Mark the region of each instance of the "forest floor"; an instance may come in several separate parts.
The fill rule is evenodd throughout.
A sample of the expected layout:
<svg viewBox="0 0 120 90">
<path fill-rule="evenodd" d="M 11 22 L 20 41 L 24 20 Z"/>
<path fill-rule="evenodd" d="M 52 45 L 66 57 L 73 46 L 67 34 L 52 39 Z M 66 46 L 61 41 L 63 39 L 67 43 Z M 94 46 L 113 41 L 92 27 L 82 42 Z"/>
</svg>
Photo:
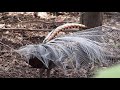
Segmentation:
<svg viewBox="0 0 120 90">
<path fill-rule="evenodd" d="M 0 30 L 0 42 L 1 42 L 7 45 L 0 44 L 0 78 L 40 78 L 39 71 L 39 69 L 33 68 L 26 63 L 19 55 L 15 53 L 10 53 L 12 52 L 12 48 L 15 49 L 16 49 L 27 44 L 37 44 L 42 42 L 45 37 L 49 32 L 39 31 L 15 30 L 9 29 L 11 30 Z M 11 28 L 18 29 L 16 28 L 39 29 L 53 29 L 67 22 L 79 22 L 79 14 L 63 15 L 56 16 L 45 19 L 37 18 L 35 18 L 31 15 L 24 15 L 20 14 L 20 15 L 15 16 L 17 17 L 10 16 L 7 18 L 2 18 L 0 21 L 0 29 L 3 25 L 6 28 Z M 120 17 L 117 17 L 117 18 L 113 16 L 107 17 L 109 16 L 105 16 L 105 18 L 103 24 L 115 28 L 120 29 Z M 71 76 L 68 76 L 64 75 L 62 71 L 58 69 L 53 69 L 51 73 L 51 78 L 61 78 L 70 77 L 74 78 L 79 76 L 77 75 L 71 71 L 69 71 L 70 75 Z M 86 69 L 81 69 L 80 72 L 79 77 L 88 78 L 93 76 L 94 74 L 94 70 L 99 67 L 95 66 L 89 66 L 89 69 L 85 70 Z M 9 47 L 5 46 L 8 45 Z M 46 77 L 46 75 L 43 76 Z M 119 63 L 118 61 L 117 63 Z"/>
</svg>

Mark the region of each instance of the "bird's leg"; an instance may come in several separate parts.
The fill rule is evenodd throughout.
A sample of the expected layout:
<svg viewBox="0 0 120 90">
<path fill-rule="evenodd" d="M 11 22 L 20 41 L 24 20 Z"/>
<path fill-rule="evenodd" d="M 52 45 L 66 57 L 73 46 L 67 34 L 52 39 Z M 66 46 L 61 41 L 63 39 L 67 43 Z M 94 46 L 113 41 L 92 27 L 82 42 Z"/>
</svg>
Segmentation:
<svg viewBox="0 0 120 90">
<path fill-rule="evenodd" d="M 51 69 L 47 69 L 47 73 L 46 71 L 47 75 L 47 78 L 50 78 L 50 73 Z"/>
<path fill-rule="evenodd" d="M 40 76 L 41 79 L 43 76 L 43 72 L 44 74 L 45 69 L 40 68 L 39 70 Z"/>
</svg>

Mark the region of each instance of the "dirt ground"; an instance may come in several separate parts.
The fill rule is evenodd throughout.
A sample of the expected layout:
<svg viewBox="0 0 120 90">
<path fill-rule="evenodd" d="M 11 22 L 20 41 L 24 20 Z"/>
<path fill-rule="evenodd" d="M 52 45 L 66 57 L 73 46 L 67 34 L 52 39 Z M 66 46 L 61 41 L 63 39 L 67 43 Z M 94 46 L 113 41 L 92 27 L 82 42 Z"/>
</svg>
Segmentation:
<svg viewBox="0 0 120 90">
<path fill-rule="evenodd" d="M 12 49 L 16 49 L 22 46 L 29 44 L 37 44 L 42 42 L 45 37 L 49 32 L 39 31 L 34 31 L 12 30 L 3 30 L 1 31 L 0 32 L 0 42 L 1 42 L 7 45 L 0 44 L 0 78 L 40 78 L 40 76 L 39 69 L 33 68 L 26 63 L 17 53 L 12 53 Z M 63 24 L 63 22 L 79 22 L 79 14 L 71 14 L 69 17 L 68 15 L 56 16 L 53 18 L 45 19 L 37 18 L 37 19 L 35 18 L 31 15 L 25 15 L 19 14 L 21 15 L 17 15 L 16 18 L 13 18 L 13 16 L 9 16 L 8 18 L 2 18 L 0 22 L 0 24 L 5 24 L 4 28 L 19 28 L 38 29 L 53 29 L 57 27 L 58 26 Z M 94 74 L 94 70 L 98 68 L 98 67 L 96 64 L 95 66 L 91 65 L 86 68 L 88 69 L 81 69 L 78 75 L 72 71 L 70 70 L 67 76 L 65 75 L 64 74 L 60 69 L 56 68 L 51 71 L 51 78 L 68 78 L 66 77 L 73 78 L 80 77 L 87 78 L 92 77 Z M 117 18 L 116 21 L 114 18 L 114 22 L 112 21 L 114 17 L 110 17 L 106 19 L 104 21 L 105 26 L 106 25 L 112 25 L 112 27 L 117 28 L 119 28 L 119 21 L 116 22 Z M 45 72 L 44 74 L 44 78 L 46 78 Z M 5 46 L 8 45 L 9 47 Z M 116 62 L 119 63 L 119 61 Z M 56 21 L 57 23 L 54 22 Z M 48 22 L 50 23 L 45 23 Z M 106 18 L 106 16 L 104 17 Z"/>
</svg>

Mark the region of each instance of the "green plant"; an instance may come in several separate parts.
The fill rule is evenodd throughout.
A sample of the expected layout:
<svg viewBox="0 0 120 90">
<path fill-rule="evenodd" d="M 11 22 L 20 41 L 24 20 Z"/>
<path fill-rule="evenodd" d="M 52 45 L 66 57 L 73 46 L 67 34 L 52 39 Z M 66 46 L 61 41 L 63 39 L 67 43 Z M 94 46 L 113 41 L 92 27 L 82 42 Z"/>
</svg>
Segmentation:
<svg viewBox="0 0 120 90">
<path fill-rule="evenodd" d="M 118 65 L 108 68 L 99 70 L 96 74 L 97 75 L 93 77 L 98 78 L 120 78 L 120 65 Z"/>
</svg>

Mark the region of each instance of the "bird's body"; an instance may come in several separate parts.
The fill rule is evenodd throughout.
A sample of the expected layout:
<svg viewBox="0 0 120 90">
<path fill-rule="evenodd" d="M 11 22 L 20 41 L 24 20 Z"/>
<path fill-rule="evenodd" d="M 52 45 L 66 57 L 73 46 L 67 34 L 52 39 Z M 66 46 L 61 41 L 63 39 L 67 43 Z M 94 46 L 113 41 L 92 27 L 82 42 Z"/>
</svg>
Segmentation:
<svg viewBox="0 0 120 90">
<path fill-rule="evenodd" d="M 42 74 L 43 74 L 46 68 L 47 72 L 47 77 L 50 77 L 50 70 L 55 67 L 55 64 L 51 61 L 50 60 L 48 67 L 50 68 L 48 68 L 36 57 L 32 57 L 34 58 L 30 58 L 29 60 L 29 64 L 30 66 L 31 64 L 32 68 L 38 68 L 43 70 L 40 70 L 40 75 L 42 78 Z"/>
</svg>

